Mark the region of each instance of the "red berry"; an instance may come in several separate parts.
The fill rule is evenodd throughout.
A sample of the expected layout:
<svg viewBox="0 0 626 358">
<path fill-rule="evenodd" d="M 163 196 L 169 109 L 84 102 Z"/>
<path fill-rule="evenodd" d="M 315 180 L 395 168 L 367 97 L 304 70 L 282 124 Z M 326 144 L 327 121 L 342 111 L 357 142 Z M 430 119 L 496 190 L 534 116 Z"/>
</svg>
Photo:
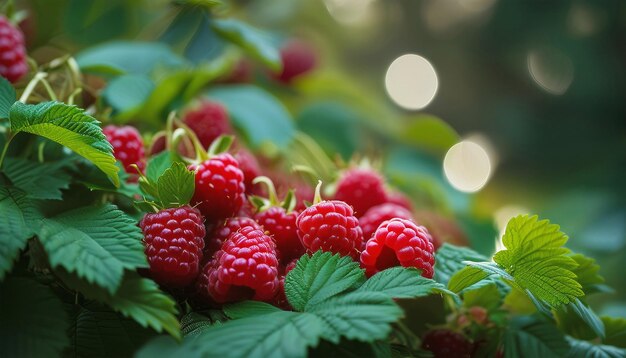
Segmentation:
<svg viewBox="0 0 626 358">
<path fill-rule="evenodd" d="M 392 219 L 381 224 L 372 237 L 367 242 L 365 250 L 360 255 L 361 266 L 366 270 L 366 275 L 371 276 L 378 272 L 388 268 L 400 265 L 404 267 L 414 267 L 422 270 L 422 276 L 428 278 L 432 278 L 434 273 L 433 269 L 435 261 L 433 244 L 429 232 L 423 227 L 417 225 L 410 220 L 400 219 Z"/>
<path fill-rule="evenodd" d="M 363 235 L 357 219 L 353 214 L 353 210 L 349 205 L 341 201 L 333 200 L 331 201 L 323 201 L 308 208 L 299 215 L 296 221 L 299 236 L 305 248 L 311 253 L 321 250 L 339 254 L 344 256 L 348 256 L 358 259 L 359 251 L 362 245 Z"/>
<path fill-rule="evenodd" d="M 392 203 L 380 204 L 369 209 L 364 215 L 359 218 L 359 223 L 363 231 L 365 244 L 370 239 L 376 230 L 383 222 L 396 218 L 411 220 L 413 219 L 412 213 L 403 207 Z"/>
<path fill-rule="evenodd" d="M 215 156 L 207 160 L 196 166 L 190 168 L 195 171 L 195 190 L 192 202 L 198 205 L 199 210 L 205 217 L 207 221 L 212 222 L 231 217 L 239 211 L 244 203 L 245 197 L 244 175 L 240 168 L 238 163 L 234 157 L 226 152 Z"/>
<path fill-rule="evenodd" d="M 113 148 L 115 158 L 119 160 L 123 165 L 126 172 L 133 174 L 137 171 L 130 166 L 135 163 L 143 173 L 145 166 L 145 161 L 144 144 L 141 136 L 137 129 L 131 126 L 120 126 L 109 125 L 103 128 L 103 131 L 107 139 L 111 144 Z"/>
<path fill-rule="evenodd" d="M 227 219 L 221 223 L 211 231 L 206 231 L 208 232 L 205 249 L 205 256 L 209 258 L 213 256 L 222 246 L 231 234 L 238 231 L 244 227 L 251 227 L 257 229 L 261 229 L 261 226 L 251 218 L 238 216 Z"/>
<path fill-rule="evenodd" d="M 283 66 L 282 71 L 278 74 L 274 74 L 275 79 L 286 84 L 291 83 L 296 78 L 310 71 L 316 67 L 317 58 L 314 49 L 306 43 L 296 40 L 292 40 L 288 42 L 281 48 L 280 53 Z"/>
<path fill-rule="evenodd" d="M 371 170 L 358 168 L 346 171 L 338 181 L 335 196 L 336 200 L 344 201 L 353 207 L 356 216 L 360 217 L 369 209 L 374 206 L 382 204 L 386 202 L 386 195 L 384 185 L 384 181 L 381 175 Z"/>
<path fill-rule="evenodd" d="M 204 243 L 205 229 L 202 216 L 197 209 L 187 206 L 176 208 L 165 209 L 158 212 L 146 214 L 140 223 L 144 236 L 145 252 L 149 262 L 151 275 L 157 282 L 167 287 L 184 287 L 193 282 L 199 273 L 199 267 Z"/>
<path fill-rule="evenodd" d="M 411 201 L 406 195 L 401 192 L 397 191 L 393 191 L 386 194 L 388 203 L 392 203 L 400 206 L 412 212 L 413 210 L 413 205 Z"/>
<path fill-rule="evenodd" d="M 16 82 L 28 72 L 28 66 L 26 62 L 26 51 L 24 43 L 24 38 L 21 30 L 11 24 L 5 16 L 0 15 L 0 74 L 12 83 Z"/>
<path fill-rule="evenodd" d="M 261 170 L 258 162 L 254 155 L 247 150 L 241 149 L 234 155 L 239 164 L 239 166 L 242 171 L 244 175 L 244 183 L 246 190 L 246 194 L 258 194 L 258 188 L 252 183 L 255 178 L 261 175 Z"/>
<path fill-rule="evenodd" d="M 435 358 L 463 358 L 470 357 L 472 349 L 472 345 L 470 341 L 461 334 L 447 329 L 438 329 L 427 332 L 422 339 L 422 348 L 432 352 Z"/>
<path fill-rule="evenodd" d="M 276 296 L 279 287 L 278 270 L 278 262 L 276 256 L 275 245 L 272 239 L 261 231 L 248 226 L 232 234 L 215 255 L 214 260 L 205 266 L 199 284 L 200 290 L 206 289 L 202 294 L 208 294 L 216 303 L 234 302 L 249 299 L 264 301 L 270 301 Z"/>
<path fill-rule="evenodd" d="M 281 207 L 270 207 L 270 208 L 255 215 L 255 219 L 275 240 L 279 254 L 279 258 L 283 263 L 293 259 L 297 259 L 305 253 L 305 249 L 299 239 L 296 227 L 296 220 L 298 216 L 298 212 L 291 212 L 287 213 L 285 209 Z"/>
<path fill-rule="evenodd" d="M 229 134 L 233 132 L 227 111 L 225 107 L 219 103 L 207 100 L 203 100 L 198 107 L 188 111 L 184 114 L 183 121 L 188 127 L 192 129 L 204 147 L 208 148 L 215 139 L 221 135 L 225 134 Z"/>
</svg>

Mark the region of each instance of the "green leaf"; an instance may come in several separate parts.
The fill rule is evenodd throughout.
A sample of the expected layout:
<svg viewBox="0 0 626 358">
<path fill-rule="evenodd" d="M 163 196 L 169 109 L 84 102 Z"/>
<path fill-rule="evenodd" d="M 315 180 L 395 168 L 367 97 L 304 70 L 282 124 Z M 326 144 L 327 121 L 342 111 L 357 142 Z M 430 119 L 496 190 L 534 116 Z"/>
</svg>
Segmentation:
<svg viewBox="0 0 626 358">
<path fill-rule="evenodd" d="M 513 287 L 509 293 L 505 296 L 504 303 L 505 307 L 511 312 L 516 314 L 525 315 L 529 315 L 537 312 L 537 308 L 527 294 L 519 288 Z"/>
<path fill-rule="evenodd" d="M 50 265 L 54 267 L 62 267 L 71 273 L 75 273 L 80 277 L 105 289 L 112 294 L 116 292 L 122 281 L 125 269 L 147 268 L 148 264 L 144 254 L 141 240 L 143 236 L 135 221 L 111 204 L 102 206 L 81 208 L 64 213 L 53 218 L 44 220 L 38 236 L 49 257 Z"/>
<path fill-rule="evenodd" d="M 184 336 L 194 336 L 200 333 L 204 330 L 211 326 L 214 322 L 208 317 L 199 313 L 195 312 L 190 312 L 181 318 L 181 331 Z"/>
<path fill-rule="evenodd" d="M 267 314 L 280 311 L 280 309 L 267 303 L 256 301 L 246 301 L 224 306 L 224 313 L 232 319 L 239 319 L 254 316 L 260 315 Z"/>
<path fill-rule="evenodd" d="M 295 268 L 289 272 L 285 280 L 285 291 L 288 301 L 295 310 L 300 311 L 304 311 L 309 307 L 320 303 L 347 290 L 360 286 L 365 280 L 365 276 L 362 269 L 360 269 L 358 264 L 349 258 L 338 255 L 332 255 L 331 253 L 318 251 L 312 256 L 304 255 L 298 261 Z"/>
<path fill-rule="evenodd" d="M 556 313 L 559 324 L 563 331 L 577 338 L 588 339 L 592 339 L 596 337 L 605 338 L 605 328 L 601 319 L 584 303 L 580 299 L 576 299 L 575 301 L 559 307 Z"/>
<path fill-rule="evenodd" d="M 11 124 L 11 128 L 14 133 L 26 132 L 42 136 L 67 147 L 91 162 L 105 173 L 115 185 L 119 186 L 118 168 L 115 164 L 115 159 L 112 153 L 112 148 L 102 131 L 97 120 L 86 114 L 80 108 L 57 102 L 45 102 L 35 105 L 27 105 L 16 101 L 11 107 L 9 116 Z"/>
<path fill-rule="evenodd" d="M 279 51 L 273 44 L 271 37 L 265 33 L 240 21 L 232 19 L 221 19 L 219 20 L 213 20 L 211 24 L 213 29 L 221 36 L 225 39 L 239 46 L 252 57 L 260 61 L 274 71 L 279 72 L 282 68 L 282 63 Z"/>
<path fill-rule="evenodd" d="M 8 278 L 0 287 L 0 357 L 59 357 L 62 349 L 70 343 L 65 331 L 70 327 L 61 301 L 52 292 L 49 288 L 31 280 L 20 278 Z"/>
<path fill-rule="evenodd" d="M 599 274 L 600 266 L 596 263 L 594 259 L 585 256 L 581 254 L 575 254 L 570 257 L 575 260 L 579 265 L 572 271 L 576 274 L 578 283 L 582 286 L 582 290 L 587 294 L 601 291 L 600 285 L 604 283 L 604 278 Z"/>
<path fill-rule="evenodd" d="M 475 289 L 467 289 L 463 294 L 463 305 L 468 308 L 475 306 L 479 306 L 484 308 L 488 310 L 494 310 L 500 307 L 502 300 L 500 293 L 495 283 L 487 283 L 489 284 L 482 285 Z"/>
<path fill-rule="evenodd" d="M 488 261 L 488 258 L 468 248 L 452 245 L 453 244 L 444 243 L 437 251 L 435 255 L 435 280 L 444 284 L 448 284 L 448 282 L 455 273 L 466 267 L 463 261 Z"/>
<path fill-rule="evenodd" d="M 173 163 L 172 159 L 172 155 L 173 154 L 166 150 L 157 155 L 150 158 L 147 163 L 146 172 L 146 177 L 152 182 L 157 182 L 159 178 L 167 169 L 171 167 Z"/>
<path fill-rule="evenodd" d="M 504 347 L 504 358 L 540 357 L 545 358 L 554 357 L 556 358 L 564 356 L 569 350 L 569 346 L 562 333 L 553 325 L 548 322 L 535 319 L 531 317 L 516 317 L 511 321 L 504 334 L 502 343 Z"/>
<path fill-rule="evenodd" d="M 27 198 L 27 194 L 23 191 L 12 187 L 4 187 L 0 186 L 0 281 L 4 278 L 5 274 L 10 271 L 21 250 L 25 248 L 28 239 L 34 236 L 35 231 L 38 226 L 42 216 L 34 202 Z"/>
<path fill-rule="evenodd" d="M 11 107 L 16 100 L 16 93 L 14 88 L 8 80 L 0 75 L 0 119 L 5 119 L 9 117 L 9 112 Z"/>
<path fill-rule="evenodd" d="M 164 207 L 178 207 L 189 203 L 194 193 L 195 187 L 195 174 L 191 171 L 182 163 L 176 162 L 159 177 L 157 184 L 158 199 L 160 200 Z"/>
<path fill-rule="evenodd" d="M 577 267 L 576 261 L 567 255 L 570 251 L 563 247 L 567 240 L 567 236 L 559 230 L 559 225 L 550 224 L 547 220 L 539 221 L 537 216 L 520 215 L 510 220 L 502 240 L 504 245 L 508 249 L 498 252 L 494 257 L 494 261 L 504 268 L 507 272 L 513 276 L 516 284 L 529 291 L 540 300 L 544 301 L 553 307 L 571 302 L 584 294 L 573 270 Z"/>
<path fill-rule="evenodd" d="M 626 356 L 626 350 L 614 346 L 606 345 L 597 345 L 587 341 L 579 340 L 570 337 L 566 337 L 571 347 L 570 351 L 564 356 L 567 358 L 622 358 Z"/>
<path fill-rule="evenodd" d="M 54 200 L 62 200 L 62 194 L 61 189 L 65 189 L 69 188 L 71 176 L 63 170 L 64 162 L 46 162 L 42 163 L 18 158 L 5 158 L 4 167 L 4 172 L 14 186 L 26 192 L 28 197 L 33 199 Z"/>
<path fill-rule="evenodd" d="M 161 43 L 147 42 L 115 41 L 88 48 L 75 56 L 80 68 L 84 72 L 96 73 L 117 74 L 127 73 L 136 74 L 148 74 L 157 66 L 175 67 L 184 65 L 185 61 L 180 57 L 172 52 L 167 46 Z"/>
<path fill-rule="evenodd" d="M 466 288 L 471 286 L 485 279 L 490 275 L 486 272 L 478 268 L 470 266 L 467 266 L 459 271 L 451 277 L 448 283 L 448 288 L 453 292 L 458 293 Z"/>
<path fill-rule="evenodd" d="M 149 97 L 155 87 L 154 83 L 148 76 L 141 74 L 130 74 L 117 77 L 110 81 L 102 93 L 102 99 L 114 110 L 114 115 L 118 118 L 128 119 L 135 115 L 138 115 L 141 108 L 144 103 Z"/>
<path fill-rule="evenodd" d="M 154 281 L 141 277 L 135 273 L 127 271 L 120 286 L 114 295 L 103 289 L 93 285 L 61 269 L 55 271 L 56 276 L 60 278 L 67 286 L 81 293 L 86 297 L 105 304 L 133 320 L 143 327 L 150 327 L 159 333 L 165 331 L 176 338 L 180 338 L 180 324 L 177 318 L 176 302 L 160 290 Z"/>
<path fill-rule="evenodd" d="M 313 313 L 323 319 L 331 330 L 324 331 L 324 338 L 337 343 L 340 337 L 362 341 L 371 342 L 381 339 L 386 339 L 391 331 L 391 324 L 399 319 L 403 314 L 402 310 L 387 294 L 376 292 L 365 292 L 356 291 L 335 297 L 312 307 L 308 312 Z"/>
<path fill-rule="evenodd" d="M 622 348 L 626 348 L 626 318 L 614 318 L 606 316 L 602 316 L 601 319 L 605 327 L 606 332 L 606 336 L 602 343 L 606 343 L 605 344 L 617 346 Z"/>
<path fill-rule="evenodd" d="M 181 344 L 171 337 L 169 336 L 160 336 L 151 340 L 146 344 L 135 354 L 134 358 L 175 357 L 199 357 L 199 353 L 197 351 L 197 346 L 192 343 L 194 337 L 186 338 Z"/>
<path fill-rule="evenodd" d="M 440 118 L 430 115 L 418 115 L 406 121 L 407 124 L 400 135 L 401 140 L 409 145 L 422 149 L 425 149 L 431 152 L 442 155 L 446 153 L 448 149 L 459 141 L 459 136 L 452 127 Z"/>
<path fill-rule="evenodd" d="M 366 281 L 362 286 L 357 289 L 358 292 L 375 292 L 382 293 L 392 298 L 409 298 L 422 297 L 437 292 L 438 289 L 444 289 L 444 286 L 430 279 L 424 278 L 419 270 L 411 268 L 393 267 L 377 273 Z"/>
<path fill-rule="evenodd" d="M 249 85 L 232 85 L 214 88 L 206 94 L 211 99 L 223 103 L 227 108 L 235 125 L 240 129 L 253 147 L 257 148 L 263 144 L 271 143 L 281 148 L 285 148 L 290 142 L 295 134 L 295 127 L 291 116 L 284 106 L 273 96 L 260 88 Z"/>
</svg>

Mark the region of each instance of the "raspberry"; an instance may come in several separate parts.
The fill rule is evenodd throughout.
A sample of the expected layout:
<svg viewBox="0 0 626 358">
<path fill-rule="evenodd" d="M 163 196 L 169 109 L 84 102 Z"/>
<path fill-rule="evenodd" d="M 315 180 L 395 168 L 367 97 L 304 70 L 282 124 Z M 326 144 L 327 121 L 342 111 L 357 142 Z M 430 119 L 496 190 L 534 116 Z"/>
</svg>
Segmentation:
<svg viewBox="0 0 626 358">
<path fill-rule="evenodd" d="M 422 348 L 432 352 L 435 358 L 461 358 L 470 357 L 472 350 L 472 345 L 470 341 L 465 338 L 462 334 L 446 329 L 437 329 L 426 332 L 422 339 Z"/>
<path fill-rule="evenodd" d="M 275 79 L 286 84 L 290 83 L 296 78 L 310 71 L 316 67 L 316 54 L 313 48 L 309 45 L 301 41 L 295 40 L 291 40 L 282 47 L 280 51 L 281 59 L 283 65 L 282 72 L 273 75 Z"/>
<path fill-rule="evenodd" d="M 149 262 L 151 275 L 157 282 L 167 287 L 174 287 L 179 288 L 184 287 L 193 282 L 199 272 L 199 268 L 204 243 L 205 229 L 202 216 L 197 209 L 187 206 L 165 209 L 158 212 L 146 214 L 140 223 L 144 236 L 145 252 Z"/>
<path fill-rule="evenodd" d="M 392 203 L 400 206 L 412 212 L 413 210 L 413 205 L 409 198 L 404 194 L 400 192 L 396 191 L 392 191 L 394 192 L 389 192 L 386 194 L 388 203 Z"/>
<path fill-rule="evenodd" d="M 359 223 L 363 231 L 365 242 L 370 239 L 376 230 L 383 222 L 396 218 L 411 220 L 413 219 L 412 213 L 403 207 L 392 203 L 380 204 L 369 209 L 364 215 L 359 218 Z"/>
<path fill-rule="evenodd" d="M 11 24 L 5 16 L 0 15 L 0 74 L 12 83 L 16 82 L 28 72 L 28 67 L 26 61 L 26 53 L 23 34 L 19 29 Z"/>
<path fill-rule="evenodd" d="M 335 200 L 323 201 L 308 208 L 299 215 L 296 221 L 298 231 L 298 235 L 306 249 L 311 253 L 320 250 L 335 253 L 346 256 L 350 256 L 357 259 L 362 243 L 363 235 L 357 219 L 353 214 L 352 208 L 344 202 Z"/>
<path fill-rule="evenodd" d="M 244 175 L 244 183 L 246 190 L 246 194 L 259 194 L 252 182 L 255 178 L 261 175 L 261 170 L 258 162 L 254 155 L 247 150 L 241 149 L 234 155 L 239 164 L 239 166 L 242 171 Z"/>
<path fill-rule="evenodd" d="M 279 287 L 278 270 L 278 262 L 276 256 L 275 245 L 272 239 L 260 230 L 248 226 L 241 228 L 238 232 L 232 233 L 222 247 L 215 255 L 215 259 L 206 265 L 198 284 L 202 294 L 210 296 L 216 303 L 234 302 L 249 299 L 264 301 L 270 301 L 276 296 Z"/>
<path fill-rule="evenodd" d="M 239 211 L 244 203 L 245 197 L 244 175 L 240 168 L 238 163 L 234 157 L 226 152 L 215 156 L 207 160 L 196 166 L 190 168 L 195 171 L 195 191 L 192 200 L 193 203 L 198 205 L 199 210 L 205 217 L 207 221 L 212 222 L 231 217 Z"/>
<path fill-rule="evenodd" d="M 298 258 L 304 254 L 305 250 L 298 236 L 296 225 L 296 220 L 298 216 L 298 212 L 291 212 L 287 213 L 283 207 L 273 206 L 268 209 L 259 213 L 255 217 L 256 221 L 273 237 L 276 243 L 279 255 L 279 259 L 283 262 Z"/>
<path fill-rule="evenodd" d="M 422 270 L 422 276 L 428 278 L 432 278 L 434 273 L 433 269 L 435 260 L 434 255 L 434 249 L 430 235 L 424 227 L 418 226 L 410 220 L 400 219 L 396 218 L 382 223 L 371 238 L 367 242 L 365 250 L 360 255 L 361 266 L 366 270 L 366 275 L 371 276 L 378 272 L 391 267 L 400 265 L 404 267 L 414 267 Z"/>
<path fill-rule="evenodd" d="M 248 226 L 260 230 L 261 226 L 251 218 L 238 216 L 227 219 L 219 224 L 218 226 L 211 231 L 207 231 L 208 234 L 204 253 L 206 257 L 212 257 L 217 252 L 232 233 L 236 232 L 242 228 Z"/>
<path fill-rule="evenodd" d="M 188 127 L 192 129 L 204 147 L 208 148 L 215 139 L 221 135 L 225 134 L 229 134 L 233 132 L 227 111 L 225 107 L 219 103 L 207 100 L 203 100 L 198 107 L 188 111 L 184 114 L 183 121 Z"/>
<path fill-rule="evenodd" d="M 109 125 L 103 128 L 103 131 L 107 139 L 111 144 L 113 148 L 115 158 L 119 160 L 123 165 L 126 172 L 133 174 L 137 172 L 130 165 L 136 164 L 143 173 L 145 166 L 144 144 L 140 134 L 137 129 L 131 126 L 124 126 L 118 127 L 113 125 Z"/>
<path fill-rule="evenodd" d="M 344 201 L 353 207 L 357 217 L 362 216 L 369 209 L 374 206 L 382 204 L 386 202 L 386 196 L 383 178 L 377 173 L 371 170 L 358 168 L 346 171 L 337 183 L 337 189 L 335 195 L 336 200 Z"/>
</svg>

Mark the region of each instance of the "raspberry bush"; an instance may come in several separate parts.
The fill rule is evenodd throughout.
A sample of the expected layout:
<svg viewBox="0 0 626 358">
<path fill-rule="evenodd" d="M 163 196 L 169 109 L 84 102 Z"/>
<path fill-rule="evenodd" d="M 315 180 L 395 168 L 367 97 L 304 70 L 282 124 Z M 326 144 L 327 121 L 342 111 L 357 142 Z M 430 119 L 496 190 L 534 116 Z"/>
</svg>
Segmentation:
<svg viewBox="0 0 626 358">
<path fill-rule="evenodd" d="M 0 83 L 0 357 L 112 356 L 273 357 L 339 356 L 380 357 L 624 357 L 626 319 L 596 314 L 592 296 L 610 291 L 595 260 L 565 247 L 569 237 L 556 225 L 529 214 L 511 217 L 502 234 L 502 247 L 496 250 L 493 224 L 468 208 L 459 209 L 451 188 L 416 175 L 410 164 L 418 156 L 432 155 L 411 147 L 388 129 L 367 124 L 372 146 L 353 141 L 354 127 L 328 127 L 328 117 L 346 125 L 359 106 L 344 96 L 335 96 L 346 103 L 330 103 L 316 95 L 315 72 L 323 69 L 323 57 L 303 39 L 279 39 L 234 18 L 225 18 L 231 9 L 216 1 L 174 1 L 166 9 L 164 32 L 151 40 L 118 41 L 89 46 L 53 59 L 38 55 L 27 63 L 22 33 L 12 23 L 12 6 L 0 20 L 1 61 Z M 383 155 L 378 149 L 396 140 L 400 143 Z"/>
</svg>

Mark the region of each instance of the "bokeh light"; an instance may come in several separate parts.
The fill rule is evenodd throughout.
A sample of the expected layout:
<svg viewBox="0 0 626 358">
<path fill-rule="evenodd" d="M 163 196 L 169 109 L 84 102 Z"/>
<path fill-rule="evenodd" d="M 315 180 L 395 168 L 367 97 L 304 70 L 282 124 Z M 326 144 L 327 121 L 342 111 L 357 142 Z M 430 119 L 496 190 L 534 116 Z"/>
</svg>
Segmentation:
<svg viewBox="0 0 626 358">
<path fill-rule="evenodd" d="M 385 84 L 387 92 L 393 101 L 398 105 L 406 109 L 413 110 L 421 109 L 427 106 L 434 98 L 438 88 L 438 79 L 434 68 L 428 60 L 421 56 L 413 54 L 406 54 L 399 57 L 391 63 L 386 73 Z"/>
<path fill-rule="evenodd" d="M 554 48 L 545 48 L 543 49 L 535 49 L 530 51 L 527 56 L 527 63 L 529 72 L 533 80 L 543 89 L 551 94 L 560 95 L 565 93 L 571 84 L 574 78 L 574 67 L 570 58 L 560 51 Z"/>
<path fill-rule="evenodd" d="M 445 175 L 452 186 L 458 190 L 465 192 L 476 192 L 483 188 L 490 178 L 492 168 L 489 156 L 487 152 L 483 147 L 476 143 L 468 140 L 464 140 L 456 144 L 449 149 L 444 159 L 443 167 Z"/>
<path fill-rule="evenodd" d="M 374 7 L 372 6 L 375 0 L 324 0 L 324 3 L 330 15 L 339 23 L 343 25 L 362 25 L 370 20 L 374 13 Z"/>
</svg>

